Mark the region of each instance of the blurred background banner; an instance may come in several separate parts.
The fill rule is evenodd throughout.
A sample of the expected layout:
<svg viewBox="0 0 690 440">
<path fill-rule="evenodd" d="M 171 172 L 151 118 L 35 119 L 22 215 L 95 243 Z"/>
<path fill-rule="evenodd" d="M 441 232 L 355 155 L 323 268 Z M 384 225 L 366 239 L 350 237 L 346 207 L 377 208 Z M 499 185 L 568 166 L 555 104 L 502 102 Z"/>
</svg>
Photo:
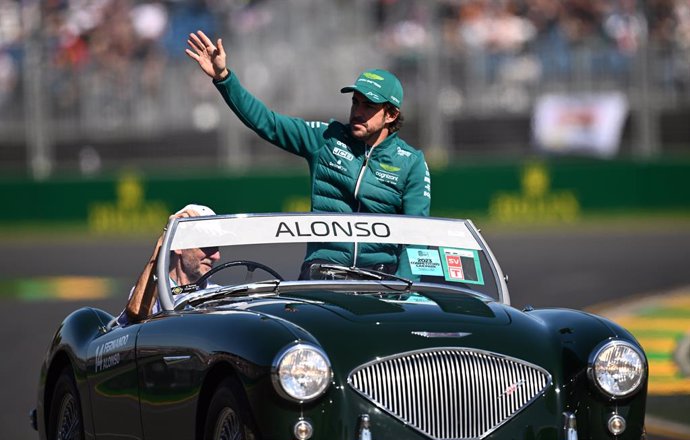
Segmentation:
<svg viewBox="0 0 690 440">
<path fill-rule="evenodd" d="M 597 160 L 588 157 L 554 160 L 534 159 L 474 162 L 449 166 L 433 171 L 434 194 L 431 211 L 432 216 L 464 217 L 507 224 L 572 224 L 589 217 L 671 215 L 687 215 L 690 204 L 690 159 L 651 159 L 644 161 L 625 159 Z M 124 234 L 158 232 L 166 222 L 169 214 L 190 201 L 210 205 L 217 213 L 295 212 L 310 210 L 310 182 L 306 171 L 296 169 L 279 171 L 256 170 L 246 173 L 207 171 L 200 173 L 146 173 L 130 170 L 93 177 L 63 176 L 42 180 L 0 177 L 0 204 L 5 210 L 0 221 L 0 227 L 20 228 L 28 226 L 47 228 L 59 226 L 76 228 L 98 234 Z"/>
<path fill-rule="evenodd" d="M 548 94 L 537 99 L 533 119 L 534 141 L 537 147 L 545 153 L 564 154 L 579 154 L 607 158 L 614 157 L 618 152 L 623 127 L 628 111 L 626 97 L 620 92 L 607 93 L 603 92 L 598 94 Z"/>
<path fill-rule="evenodd" d="M 246 172 L 257 168 L 294 167 L 305 171 L 302 161 L 265 144 L 237 121 L 208 80 L 184 53 L 188 33 L 202 29 L 214 38 L 223 37 L 231 65 L 249 90 L 280 112 L 315 120 L 346 119 L 350 101 L 338 92 L 365 68 L 382 67 L 396 72 L 405 86 L 403 137 L 424 150 L 433 169 L 477 159 L 519 159 L 545 153 L 533 149 L 531 122 L 541 96 L 591 96 L 597 107 L 606 105 L 612 92 L 625 101 L 625 110 L 605 131 L 619 142 L 606 142 L 605 155 L 640 160 L 690 153 L 690 6 L 685 0 L 432 0 L 180 0 L 150 1 L 126 0 L 80 1 L 0 0 L 0 171 L 42 180 L 63 174 L 94 176 L 128 167 L 144 170 L 181 170 Z M 544 113 L 561 112 L 576 105 L 566 102 Z M 545 132 L 557 130 L 548 123 Z"/>
</svg>

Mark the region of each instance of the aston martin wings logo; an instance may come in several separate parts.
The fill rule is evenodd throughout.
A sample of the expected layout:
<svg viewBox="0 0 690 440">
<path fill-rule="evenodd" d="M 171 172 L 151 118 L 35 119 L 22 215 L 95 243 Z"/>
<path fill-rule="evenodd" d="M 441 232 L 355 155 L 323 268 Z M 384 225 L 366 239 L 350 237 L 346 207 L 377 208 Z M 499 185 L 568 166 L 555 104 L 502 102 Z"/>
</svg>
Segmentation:
<svg viewBox="0 0 690 440">
<path fill-rule="evenodd" d="M 391 172 L 395 172 L 400 171 L 400 167 L 398 167 L 391 165 L 383 163 L 382 164 L 381 162 L 380 167 L 386 171 Z"/>
<path fill-rule="evenodd" d="M 384 78 L 374 73 L 368 72 L 366 72 L 362 75 L 369 79 L 378 80 L 384 80 Z"/>
<path fill-rule="evenodd" d="M 413 331 L 412 334 L 415 335 L 427 338 L 458 338 L 468 336 L 472 333 L 464 332 L 441 332 L 419 331 Z"/>
</svg>

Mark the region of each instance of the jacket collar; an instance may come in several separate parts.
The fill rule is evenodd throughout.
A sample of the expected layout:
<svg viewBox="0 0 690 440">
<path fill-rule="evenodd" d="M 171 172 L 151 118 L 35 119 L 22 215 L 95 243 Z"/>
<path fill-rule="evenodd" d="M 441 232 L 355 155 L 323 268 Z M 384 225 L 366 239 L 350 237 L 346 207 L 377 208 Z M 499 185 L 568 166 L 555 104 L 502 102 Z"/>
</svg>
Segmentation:
<svg viewBox="0 0 690 440">
<path fill-rule="evenodd" d="M 348 130 L 347 135 L 349 139 L 349 143 L 353 151 L 359 154 L 364 154 L 366 150 L 367 146 L 364 142 L 357 139 L 352 136 L 348 125 Z M 395 132 L 388 135 L 383 141 L 373 148 L 373 149 L 377 151 L 385 149 L 394 143 L 394 142 L 398 137 L 398 132 Z"/>
</svg>

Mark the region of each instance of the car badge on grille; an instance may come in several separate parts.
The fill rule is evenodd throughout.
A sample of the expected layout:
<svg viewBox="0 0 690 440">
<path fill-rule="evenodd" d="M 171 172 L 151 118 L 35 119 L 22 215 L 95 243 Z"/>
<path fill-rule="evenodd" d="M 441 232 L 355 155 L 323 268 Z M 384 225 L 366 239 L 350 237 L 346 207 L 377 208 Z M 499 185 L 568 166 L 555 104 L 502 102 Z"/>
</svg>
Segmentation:
<svg viewBox="0 0 690 440">
<path fill-rule="evenodd" d="M 441 332 L 419 331 L 413 331 L 412 334 L 414 335 L 421 336 L 427 338 L 458 338 L 468 336 L 472 333 L 462 332 Z"/>
<path fill-rule="evenodd" d="M 510 396 L 517 391 L 517 389 L 525 385 L 526 381 L 522 379 L 510 385 L 497 397 L 498 399 Z"/>
</svg>

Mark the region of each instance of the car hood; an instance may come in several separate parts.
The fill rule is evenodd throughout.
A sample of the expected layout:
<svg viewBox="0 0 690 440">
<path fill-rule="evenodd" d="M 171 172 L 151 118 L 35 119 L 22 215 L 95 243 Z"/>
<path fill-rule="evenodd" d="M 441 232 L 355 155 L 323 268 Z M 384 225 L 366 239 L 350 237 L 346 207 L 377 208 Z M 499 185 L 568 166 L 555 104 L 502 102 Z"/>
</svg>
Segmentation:
<svg viewBox="0 0 690 440">
<path fill-rule="evenodd" d="M 378 294 L 319 290 L 319 291 L 292 292 L 288 295 L 253 302 L 247 308 L 279 317 L 314 330 L 338 322 L 348 326 L 360 326 L 367 327 L 373 324 L 379 326 L 384 323 L 393 327 L 413 325 L 432 322 L 458 325 L 458 321 L 495 326 L 504 326 L 510 324 L 510 317 L 499 305 L 482 297 L 466 294 L 421 292 L 410 294 Z"/>
<path fill-rule="evenodd" d="M 309 291 L 245 302 L 241 307 L 281 321 L 294 332 L 297 339 L 306 331 L 326 351 L 333 364 L 348 370 L 376 359 L 401 353 L 438 347 L 461 347 L 498 353 L 541 365 L 553 365 L 555 360 L 544 357 L 561 351 L 554 346 L 559 343 L 542 320 L 532 318 L 510 307 L 475 295 L 458 293 L 419 292 L 434 301 L 420 302 L 417 295 L 384 295 L 384 299 L 375 295 L 326 291 Z"/>
</svg>

